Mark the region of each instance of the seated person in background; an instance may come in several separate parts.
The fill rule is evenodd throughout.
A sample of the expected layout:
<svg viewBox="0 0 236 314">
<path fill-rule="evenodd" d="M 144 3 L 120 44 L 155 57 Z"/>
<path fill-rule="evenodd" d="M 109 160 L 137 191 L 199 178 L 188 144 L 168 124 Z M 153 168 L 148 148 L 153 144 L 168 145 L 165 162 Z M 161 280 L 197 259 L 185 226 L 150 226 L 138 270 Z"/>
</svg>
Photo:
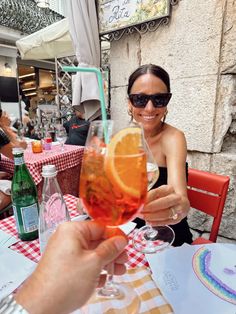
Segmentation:
<svg viewBox="0 0 236 314">
<path fill-rule="evenodd" d="M 0 211 L 8 206 L 11 202 L 11 197 L 9 193 L 6 193 L 9 188 L 10 181 L 8 180 L 9 178 L 6 172 L 2 172 L 1 170 L 0 175 Z M 2 153 L 2 150 L 7 152 L 8 150 L 8 149 L 12 150 L 11 145 L 9 140 L 5 133 L 0 129 L 0 153 Z M 6 146 L 10 147 L 8 148 Z"/>
<path fill-rule="evenodd" d="M 9 158 L 13 159 L 12 148 L 15 147 L 21 147 L 25 149 L 27 147 L 27 143 L 25 141 L 17 139 L 17 135 L 11 130 L 10 125 L 11 122 L 9 117 L 8 116 L 5 112 L 2 112 L 2 114 L 0 118 L 0 158 L 2 154 Z M 9 180 L 5 179 L 9 179 L 9 175 L 3 172 L 0 176 L 0 210 L 4 209 L 5 207 L 9 205 L 11 201 L 10 192 L 9 188 L 11 184 Z"/>
<path fill-rule="evenodd" d="M 65 122 L 63 126 L 66 130 L 68 137 L 65 143 L 65 144 L 76 145 L 84 146 L 86 141 L 88 131 L 89 127 L 89 122 L 84 119 L 84 114 L 79 111 L 80 110 L 75 109 L 75 114 L 69 121 Z"/>
<path fill-rule="evenodd" d="M 4 210 L 5 214 L 1 213 L 1 211 L 7 207 L 11 204 L 11 181 L 7 179 L 10 178 L 10 174 L 7 173 L 0 170 L 0 219 L 7 217 L 3 215 L 5 215 L 9 216 L 10 215 L 13 213 L 11 211 L 11 214 L 7 213 L 7 212 L 10 208 L 10 205 L 6 212 L 5 210 Z"/>
<path fill-rule="evenodd" d="M 38 134 L 36 134 L 34 126 L 31 122 L 28 122 L 26 126 L 27 126 L 27 131 L 26 129 L 25 137 L 32 139 L 39 140 L 40 140 L 40 136 L 39 138 Z"/>
<path fill-rule="evenodd" d="M 1 135 L 0 142 L 0 153 L 11 159 L 13 159 L 12 148 L 15 147 L 20 147 L 24 149 L 26 149 L 27 145 L 26 141 L 18 139 L 16 133 L 10 128 L 11 121 L 8 115 L 4 112 L 3 112 L 0 118 L 0 132 L 1 130 L 0 137 Z"/>
</svg>

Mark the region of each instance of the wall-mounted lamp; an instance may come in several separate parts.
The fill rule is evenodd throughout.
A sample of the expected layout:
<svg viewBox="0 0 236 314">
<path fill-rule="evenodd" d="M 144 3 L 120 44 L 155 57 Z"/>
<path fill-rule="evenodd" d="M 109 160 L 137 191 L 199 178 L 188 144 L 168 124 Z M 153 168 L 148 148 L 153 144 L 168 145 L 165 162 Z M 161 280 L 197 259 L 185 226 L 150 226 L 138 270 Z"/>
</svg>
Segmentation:
<svg viewBox="0 0 236 314">
<path fill-rule="evenodd" d="M 5 63 L 5 73 L 7 74 L 11 74 L 12 70 L 11 66 L 7 63 Z"/>
<path fill-rule="evenodd" d="M 49 5 L 49 0 L 36 0 L 36 3 L 38 7 L 43 8 L 49 8 L 50 4 Z"/>
</svg>

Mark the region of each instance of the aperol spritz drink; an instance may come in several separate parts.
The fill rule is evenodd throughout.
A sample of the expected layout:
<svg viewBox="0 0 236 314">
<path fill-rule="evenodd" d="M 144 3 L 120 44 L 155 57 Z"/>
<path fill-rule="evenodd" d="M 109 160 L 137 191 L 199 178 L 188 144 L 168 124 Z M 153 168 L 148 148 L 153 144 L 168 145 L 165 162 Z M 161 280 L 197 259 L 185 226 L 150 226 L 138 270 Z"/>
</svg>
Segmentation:
<svg viewBox="0 0 236 314">
<path fill-rule="evenodd" d="M 80 185 L 79 192 L 81 200 L 89 216 L 98 222 L 112 228 L 115 236 L 115 227 L 126 223 L 136 217 L 137 213 L 142 209 L 146 200 L 147 190 L 147 181 L 146 154 L 142 144 L 142 129 L 138 126 L 131 126 L 114 133 L 114 121 L 95 121 L 91 122 L 85 147 L 80 177 Z M 112 270 L 110 275 L 109 273 L 107 283 L 103 288 L 98 291 L 98 295 L 107 298 L 112 298 L 124 305 L 131 302 L 134 298 L 138 299 L 136 294 L 128 285 L 120 284 L 114 284 L 112 280 Z M 135 303 L 139 306 L 139 301 Z"/>
<path fill-rule="evenodd" d="M 132 155 L 108 156 L 100 152 L 97 152 L 93 150 L 88 150 L 84 152 L 83 161 L 84 166 L 82 167 L 80 181 L 80 196 L 85 207 L 92 218 L 101 223 L 110 226 L 119 226 L 135 218 L 139 210 L 143 207 L 146 197 L 147 184 L 145 178 L 146 157 L 144 152 Z M 116 172 L 116 166 L 118 170 L 124 169 L 125 182 L 121 181 Z M 133 175 L 129 173 L 135 169 L 135 174 Z"/>
</svg>

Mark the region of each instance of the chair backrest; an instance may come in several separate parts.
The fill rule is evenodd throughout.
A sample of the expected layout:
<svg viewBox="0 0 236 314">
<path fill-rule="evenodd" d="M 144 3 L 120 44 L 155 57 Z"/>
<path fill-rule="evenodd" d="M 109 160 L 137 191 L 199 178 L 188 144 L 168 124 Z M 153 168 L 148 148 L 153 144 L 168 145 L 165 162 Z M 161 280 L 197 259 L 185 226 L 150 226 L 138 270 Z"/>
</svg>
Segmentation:
<svg viewBox="0 0 236 314">
<path fill-rule="evenodd" d="M 217 237 L 221 220 L 228 189 L 230 178 L 227 176 L 220 175 L 191 168 L 189 168 L 188 173 L 188 197 L 190 202 L 190 206 L 203 212 L 213 217 L 214 217 L 209 239 L 210 241 L 215 242 Z"/>
</svg>

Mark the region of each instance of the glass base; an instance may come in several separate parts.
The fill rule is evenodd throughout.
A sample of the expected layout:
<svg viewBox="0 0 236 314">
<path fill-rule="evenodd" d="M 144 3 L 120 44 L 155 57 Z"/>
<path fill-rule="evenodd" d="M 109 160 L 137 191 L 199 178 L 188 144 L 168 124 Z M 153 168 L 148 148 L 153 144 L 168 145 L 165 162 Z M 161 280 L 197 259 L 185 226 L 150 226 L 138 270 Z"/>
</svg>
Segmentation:
<svg viewBox="0 0 236 314">
<path fill-rule="evenodd" d="M 146 225 L 138 230 L 135 234 L 133 238 L 133 245 L 136 250 L 143 253 L 154 253 L 158 251 L 160 251 L 166 248 L 172 244 L 175 238 L 175 236 L 174 232 L 172 228 L 168 226 L 153 226 L 153 227 Z"/>
<path fill-rule="evenodd" d="M 101 294 L 102 288 L 97 289 L 96 291 L 85 305 L 81 309 L 82 314 L 83 313 L 89 314 L 104 313 L 102 314 L 109 313 L 119 314 L 123 313 L 134 314 L 139 314 L 140 304 L 140 300 L 138 296 L 132 287 L 127 284 L 114 284 L 116 293 L 112 296 Z"/>
<path fill-rule="evenodd" d="M 119 287 L 121 286 L 114 283 L 111 284 L 113 285 L 106 284 L 104 287 L 97 289 L 97 295 L 101 297 L 110 298 L 123 298 L 124 296 L 124 292 L 122 288 Z"/>
</svg>

